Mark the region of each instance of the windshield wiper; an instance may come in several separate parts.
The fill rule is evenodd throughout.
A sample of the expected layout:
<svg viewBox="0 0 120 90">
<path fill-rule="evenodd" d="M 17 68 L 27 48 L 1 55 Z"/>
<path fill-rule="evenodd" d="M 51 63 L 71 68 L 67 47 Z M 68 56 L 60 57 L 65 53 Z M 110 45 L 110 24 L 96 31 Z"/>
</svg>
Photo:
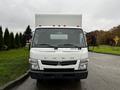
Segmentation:
<svg viewBox="0 0 120 90">
<path fill-rule="evenodd" d="M 70 44 L 61 44 L 59 45 L 68 46 L 73 46 L 73 47 L 81 49 L 81 47 L 73 44 L 68 43 Z"/>
<path fill-rule="evenodd" d="M 49 47 L 57 48 L 58 47 L 45 43 L 41 43 L 43 44 L 36 44 L 39 45 L 45 45 Z"/>
</svg>

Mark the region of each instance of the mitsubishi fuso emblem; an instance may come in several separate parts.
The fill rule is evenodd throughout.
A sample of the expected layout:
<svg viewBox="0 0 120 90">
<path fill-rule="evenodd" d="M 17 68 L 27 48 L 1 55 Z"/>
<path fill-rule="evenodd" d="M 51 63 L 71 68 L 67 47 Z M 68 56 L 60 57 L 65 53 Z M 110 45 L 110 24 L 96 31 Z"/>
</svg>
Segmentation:
<svg viewBox="0 0 120 90">
<path fill-rule="evenodd" d="M 61 63 L 59 60 L 58 65 L 62 65 L 59 63 Z"/>
<path fill-rule="evenodd" d="M 62 59 L 65 59 L 63 56 Z"/>
</svg>

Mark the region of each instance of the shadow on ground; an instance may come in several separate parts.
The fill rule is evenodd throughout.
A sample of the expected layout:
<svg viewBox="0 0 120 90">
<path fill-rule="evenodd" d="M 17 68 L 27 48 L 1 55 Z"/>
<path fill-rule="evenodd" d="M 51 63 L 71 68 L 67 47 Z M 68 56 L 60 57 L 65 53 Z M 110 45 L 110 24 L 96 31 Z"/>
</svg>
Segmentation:
<svg viewBox="0 0 120 90">
<path fill-rule="evenodd" d="M 65 80 L 48 80 L 46 81 L 37 81 L 36 86 L 37 84 L 37 90 L 82 90 L 81 87 L 81 81 Z"/>
</svg>

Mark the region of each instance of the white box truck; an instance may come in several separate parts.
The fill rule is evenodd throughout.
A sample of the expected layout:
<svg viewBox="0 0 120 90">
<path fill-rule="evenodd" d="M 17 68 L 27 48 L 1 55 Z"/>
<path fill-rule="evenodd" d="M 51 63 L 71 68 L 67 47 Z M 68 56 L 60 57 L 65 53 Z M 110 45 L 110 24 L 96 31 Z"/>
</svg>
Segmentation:
<svg viewBox="0 0 120 90">
<path fill-rule="evenodd" d="M 29 75 L 30 73 L 31 78 L 39 80 L 44 79 L 76 79 L 74 80 L 86 79 L 88 74 L 87 65 L 88 67 L 88 51 L 87 47 L 86 38 L 82 29 L 82 15 L 78 15 L 62 14 L 39 14 L 35 15 L 35 23 L 36 27 L 33 36 L 30 51 L 30 56 L 29 60 L 30 66 L 30 70 Z"/>
</svg>

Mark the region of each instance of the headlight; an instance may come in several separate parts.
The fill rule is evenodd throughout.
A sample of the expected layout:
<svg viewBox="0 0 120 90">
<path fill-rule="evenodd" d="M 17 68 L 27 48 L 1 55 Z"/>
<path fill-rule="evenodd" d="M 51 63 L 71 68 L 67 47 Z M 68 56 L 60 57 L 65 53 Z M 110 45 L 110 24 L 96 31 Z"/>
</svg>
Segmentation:
<svg viewBox="0 0 120 90">
<path fill-rule="evenodd" d="M 87 69 L 89 59 L 81 59 L 79 65 L 78 69 L 81 70 L 83 70 Z"/>
<path fill-rule="evenodd" d="M 86 59 L 82 59 L 81 58 L 80 63 L 88 63 L 89 59 L 88 58 Z"/>
<path fill-rule="evenodd" d="M 30 67 L 31 69 L 35 70 L 39 70 L 38 60 L 36 59 L 29 59 Z"/>
</svg>

